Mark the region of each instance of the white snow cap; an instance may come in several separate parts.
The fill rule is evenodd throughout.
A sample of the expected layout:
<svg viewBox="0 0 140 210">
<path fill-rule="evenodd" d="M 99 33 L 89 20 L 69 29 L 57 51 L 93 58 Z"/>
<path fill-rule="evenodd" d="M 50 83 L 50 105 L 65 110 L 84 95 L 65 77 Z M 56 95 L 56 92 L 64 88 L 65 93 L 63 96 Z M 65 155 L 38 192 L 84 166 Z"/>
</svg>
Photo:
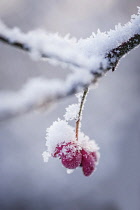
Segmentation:
<svg viewBox="0 0 140 210">
<path fill-rule="evenodd" d="M 99 148 L 95 142 L 94 140 L 89 140 L 89 137 L 85 135 L 81 132 L 79 132 L 79 137 L 78 142 L 75 138 L 75 128 L 69 125 L 68 124 L 65 120 L 61 120 L 59 118 L 57 122 L 56 120 L 47 130 L 46 141 L 47 151 L 42 154 L 45 162 L 47 162 L 49 157 L 53 154 L 57 145 L 63 143 L 73 142 L 77 143 L 80 147 L 79 148 L 84 149 L 91 152 L 95 152 L 99 150 Z"/>
<path fill-rule="evenodd" d="M 79 135 L 78 142 L 81 147 L 82 148 L 86 150 L 86 151 L 95 152 L 99 150 L 99 148 L 95 141 L 94 140 L 90 140 L 89 137 L 82 132 L 79 132 Z"/>
<path fill-rule="evenodd" d="M 74 128 L 69 125 L 68 124 L 66 121 L 58 119 L 58 121 L 53 122 L 53 124 L 48 128 L 47 129 L 46 141 L 47 151 L 51 153 L 52 154 L 54 152 L 57 145 L 64 142 L 69 142 L 74 141 L 75 137 L 75 135 Z"/>
<path fill-rule="evenodd" d="M 72 120 L 74 120 L 72 119 L 77 120 L 78 116 L 78 115 L 80 104 L 71 104 L 73 105 L 69 105 L 66 109 L 66 112 L 64 116 L 64 117 L 66 121 Z"/>
</svg>

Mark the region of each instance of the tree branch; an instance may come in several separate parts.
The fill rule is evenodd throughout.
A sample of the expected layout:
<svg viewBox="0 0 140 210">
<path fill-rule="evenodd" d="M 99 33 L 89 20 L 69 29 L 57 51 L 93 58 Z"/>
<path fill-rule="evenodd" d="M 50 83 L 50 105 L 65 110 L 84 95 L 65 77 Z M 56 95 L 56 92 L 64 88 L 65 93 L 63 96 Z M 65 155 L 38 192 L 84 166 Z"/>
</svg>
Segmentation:
<svg viewBox="0 0 140 210">
<path fill-rule="evenodd" d="M 77 142 L 78 140 L 79 133 L 79 129 L 81 118 L 82 112 L 85 101 L 88 91 L 88 87 L 86 88 L 85 88 L 81 99 L 80 106 L 78 114 L 78 117 L 76 123 L 76 127 L 75 131 L 76 135 L 75 135 Z"/>
<path fill-rule="evenodd" d="M 130 22 L 124 26 L 116 25 L 116 30 L 106 33 L 102 33 L 98 31 L 97 35 L 91 36 L 90 38 L 77 41 L 60 37 L 56 35 L 49 35 L 36 32 L 32 32 L 25 34 L 16 29 L 11 30 L 1 23 L 0 26 L 0 41 L 1 41 L 17 48 L 27 51 L 40 57 L 54 59 L 59 63 L 61 62 L 68 65 L 76 70 L 73 74 L 67 76 L 66 81 L 41 79 L 41 78 L 31 80 L 20 90 L 17 92 L 9 92 L 7 95 L 0 93 L 0 121 L 24 114 L 33 110 L 43 107 L 47 108 L 50 104 L 68 96 L 72 95 L 86 88 L 91 84 L 96 83 L 98 79 L 104 75 L 110 69 L 114 70 L 120 58 L 136 47 L 140 44 L 140 14 L 138 11 L 138 15 L 133 16 Z"/>
</svg>

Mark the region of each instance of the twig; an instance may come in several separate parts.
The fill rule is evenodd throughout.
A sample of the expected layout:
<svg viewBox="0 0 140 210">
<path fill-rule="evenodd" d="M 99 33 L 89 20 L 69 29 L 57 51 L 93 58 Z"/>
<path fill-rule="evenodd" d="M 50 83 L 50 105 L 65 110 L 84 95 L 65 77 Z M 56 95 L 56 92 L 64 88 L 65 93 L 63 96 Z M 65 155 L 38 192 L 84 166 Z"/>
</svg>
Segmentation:
<svg viewBox="0 0 140 210">
<path fill-rule="evenodd" d="M 88 87 L 86 87 L 83 93 L 83 95 L 81 99 L 79 111 L 78 116 L 78 118 L 76 122 L 76 132 L 75 130 L 76 134 L 76 140 L 78 141 L 79 127 L 81 119 L 82 109 L 83 111 L 83 104 L 84 106 L 86 96 L 88 92 Z"/>
<path fill-rule="evenodd" d="M 121 45 L 116 48 L 111 50 L 108 54 L 105 55 L 105 59 L 107 62 L 107 66 L 103 67 L 102 60 L 100 63 L 100 67 L 97 69 L 91 69 L 90 71 L 86 72 L 84 72 L 92 76 L 86 81 L 81 79 L 81 76 L 78 80 L 74 74 L 71 79 L 71 84 L 68 89 L 68 84 L 70 79 L 68 77 L 65 82 L 59 81 L 62 87 L 63 92 L 58 92 L 57 89 L 58 91 L 57 83 L 59 82 L 54 83 L 54 81 L 48 80 L 41 82 L 47 84 L 46 88 L 46 92 L 42 98 L 41 96 L 41 103 L 40 100 L 40 95 L 36 93 L 36 88 L 32 89 L 32 93 L 36 95 L 36 98 L 33 102 L 30 98 L 28 102 L 25 96 L 25 101 L 22 95 L 24 88 L 20 90 L 17 94 L 19 98 L 22 98 L 22 103 L 18 106 L 11 106 L 11 102 L 17 101 L 17 97 L 13 96 L 13 92 L 9 93 L 9 94 L 6 99 L 4 98 L 0 95 L 1 100 L 0 101 L 0 121 L 7 120 L 7 119 L 22 115 L 29 112 L 37 109 L 41 107 L 47 107 L 47 105 L 51 103 L 61 99 L 72 95 L 78 92 L 79 90 L 88 86 L 92 83 L 92 84 L 96 83 L 98 79 L 104 75 L 107 71 L 116 67 L 116 62 L 118 62 L 119 61 L 121 57 L 140 44 L 140 35 L 137 34 L 126 42 L 121 44 Z M 125 46 L 125 50 L 126 51 L 122 50 L 121 56 L 117 57 L 117 50 L 118 48 L 123 49 L 123 46 Z M 48 90 L 49 89 L 50 89 L 49 93 L 53 92 L 51 96 L 47 94 Z M 31 89 L 29 83 L 28 85 L 29 89 Z M 38 82 L 36 82 L 36 86 L 38 86 Z M 30 90 L 27 90 L 27 96 L 29 91 Z M 130 45 L 131 43 L 131 47 L 130 49 Z M 81 74 L 83 74 L 82 71 Z M 84 79 L 84 74 L 83 77 Z M 44 92 L 44 87 L 43 90 Z M 6 102 L 6 107 L 5 105 Z"/>
</svg>

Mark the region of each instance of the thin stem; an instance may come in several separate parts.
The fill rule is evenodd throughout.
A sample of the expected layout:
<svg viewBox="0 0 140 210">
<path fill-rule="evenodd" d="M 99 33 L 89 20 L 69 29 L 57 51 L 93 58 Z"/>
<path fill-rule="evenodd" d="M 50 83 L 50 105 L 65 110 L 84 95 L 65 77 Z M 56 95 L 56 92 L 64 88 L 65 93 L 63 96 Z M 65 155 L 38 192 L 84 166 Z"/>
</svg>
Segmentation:
<svg viewBox="0 0 140 210">
<path fill-rule="evenodd" d="M 78 116 L 78 118 L 76 122 L 76 140 L 78 141 L 79 128 L 81 117 L 82 112 L 84 103 L 85 101 L 86 96 L 88 92 L 88 87 L 86 87 L 83 93 L 82 99 L 81 99 L 79 111 Z"/>
</svg>

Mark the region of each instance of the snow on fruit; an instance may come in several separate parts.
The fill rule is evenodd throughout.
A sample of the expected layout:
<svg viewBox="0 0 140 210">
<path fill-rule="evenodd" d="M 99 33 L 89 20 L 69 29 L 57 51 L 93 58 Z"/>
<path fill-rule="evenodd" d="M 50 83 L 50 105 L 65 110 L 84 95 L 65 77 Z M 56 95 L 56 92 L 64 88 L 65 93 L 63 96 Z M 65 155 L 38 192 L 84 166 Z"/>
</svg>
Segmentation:
<svg viewBox="0 0 140 210">
<path fill-rule="evenodd" d="M 46 142 L 47 150 L 42 154 L 45 162 L 48 162 L 49 157 L 53 157 L 59 159 L 64 167 L 66 168 L 68 173 L 74 172 L 72 171 L 77 168 L 82 169 L 84 175 L 86 176 L 90 176 L 95 170 L 98 163 L 99 157 L 99 148 L 95 142 L 94 140 L 90 140 L 89 137 L 80 131 L 79 126 L 82 117 L 81 115 L 83 107 L 83 103 L 85 98 L 85 95 L 81 96 L 81 94 L 77 96 L 78 98 L 79 103 L 78 104 L 74 104 L 66 108 L 66 113 L 64 116 L 65 120 L 61 120 L 59 119 L 52 124 L 49 128 L 47 128 Z M 73 127 L 68 124 L 68 120 L 76 120 L 76 128 Z M 74 105 L 76 109 L 75 109 L 74 113 L 72 110 L 74 110 Z"/>
</svg>

